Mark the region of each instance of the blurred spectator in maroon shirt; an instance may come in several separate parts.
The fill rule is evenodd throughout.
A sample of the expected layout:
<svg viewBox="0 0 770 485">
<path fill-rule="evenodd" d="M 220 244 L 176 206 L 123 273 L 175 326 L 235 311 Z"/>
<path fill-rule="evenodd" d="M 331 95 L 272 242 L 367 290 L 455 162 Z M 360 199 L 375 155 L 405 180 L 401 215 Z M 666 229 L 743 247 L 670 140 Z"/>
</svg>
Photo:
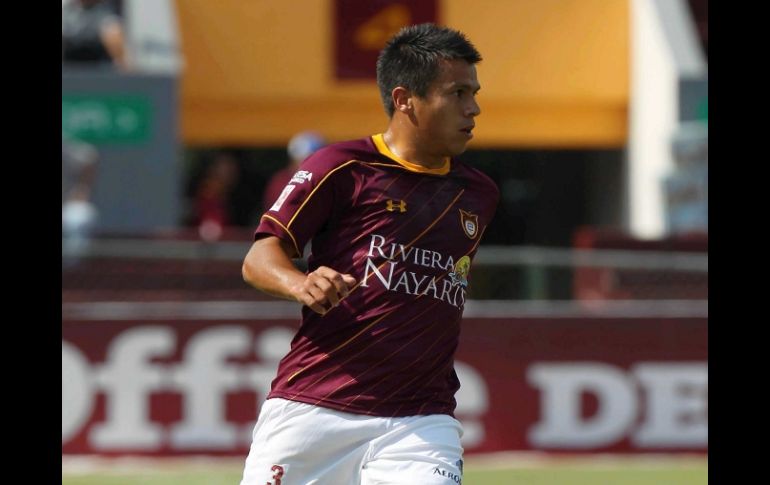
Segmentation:
<svg viewBox="0 0 770 485">
<path fill-rule="evenodd" d="M 319 133 L 312 131 L 303 131 L 293 136 L 288 145 L 287 150 L 289 160 L 286 167 L 274 173 L 268 182 L 263 195 L 263 212 L 268 211 L 297 170 L 300 163 L 314 152 L 325 145 L 326 141 Z"/>
<path fill-rule="evenodd" d="M 237 161 L 231 154 L 224 152 L 219 152 L 207 169 L 197 188 L 194 201 L 194 223 L 198 228 L 201 238 L 207 240 L 216 240 L 220 238 L 224 228 L 233 223 L 230 211 L 230 198 L 232 191 L 240 176 L 240 170 Z"/>
</svg>

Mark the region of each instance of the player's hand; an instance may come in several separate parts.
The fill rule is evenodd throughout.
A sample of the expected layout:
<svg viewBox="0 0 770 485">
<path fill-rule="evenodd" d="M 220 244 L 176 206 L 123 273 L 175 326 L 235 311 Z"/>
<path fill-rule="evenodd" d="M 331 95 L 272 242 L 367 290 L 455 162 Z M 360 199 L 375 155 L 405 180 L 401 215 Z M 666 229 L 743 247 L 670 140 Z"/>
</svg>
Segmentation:
<svg viewBox="0 0 770 485">
<path fill-rule="evenodd" d="M 338 305 L 341 300 L 348 296 L 351 288 L 356 284 L 357 280 L 349 274 L 343 274 L 325 266 L 321 266 L 314 271 L 306 275 L 304 282 L 294 289 L 294 296 L 301 303 L 306 305 L 314 311 L 322 315 Z"/>
</svg>

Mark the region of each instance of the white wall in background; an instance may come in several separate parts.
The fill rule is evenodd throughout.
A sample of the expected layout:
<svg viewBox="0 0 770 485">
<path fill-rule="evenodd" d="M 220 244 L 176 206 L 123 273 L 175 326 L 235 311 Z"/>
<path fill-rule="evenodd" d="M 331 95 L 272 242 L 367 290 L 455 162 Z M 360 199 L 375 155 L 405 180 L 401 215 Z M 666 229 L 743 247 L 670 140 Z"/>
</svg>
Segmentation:
<svg viewBox="0 0 770 485">
<path fill-rule="evenodd" d="M 678 126 L 678 82 L 681 77 L 707 75 L 707 65 L 698 40 L 694 22 L 686 0 L 631 0 L 631 90 L 627 169 L 628 205 L 628 230 L 636 237 L 648 239 L 663 237 L 666 231 L 663 178 L 672 168 L 671 140 Z"/>
<path fill-rule="evenodd" d="M 178 23 L 176 9 L 172 0 L 124 0 L 122 10 L 125 21 L 126 37 L 132 66 L 139 72 L 144 73 L 177 75 L 181 69 L 183 61 L 179 41 Z"/>
</svg>

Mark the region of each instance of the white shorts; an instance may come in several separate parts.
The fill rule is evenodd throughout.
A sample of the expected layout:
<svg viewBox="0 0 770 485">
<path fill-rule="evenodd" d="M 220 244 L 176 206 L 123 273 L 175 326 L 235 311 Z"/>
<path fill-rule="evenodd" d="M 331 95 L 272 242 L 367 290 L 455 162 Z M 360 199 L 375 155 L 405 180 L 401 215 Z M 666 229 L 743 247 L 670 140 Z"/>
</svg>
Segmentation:
<svg viewBox="0 0 770 485">
<path fill-rule="evenodd" d="M 462 483 L 462 447 L 460 443 L 462 428 L 457 420 L 447 415 L 414 416 L 389 418 L 352 414 L 273 397 L 263 404 L 253 432 L 253 440 L 245 465 L 241 485 L 449 485 Z"/>
</svg>

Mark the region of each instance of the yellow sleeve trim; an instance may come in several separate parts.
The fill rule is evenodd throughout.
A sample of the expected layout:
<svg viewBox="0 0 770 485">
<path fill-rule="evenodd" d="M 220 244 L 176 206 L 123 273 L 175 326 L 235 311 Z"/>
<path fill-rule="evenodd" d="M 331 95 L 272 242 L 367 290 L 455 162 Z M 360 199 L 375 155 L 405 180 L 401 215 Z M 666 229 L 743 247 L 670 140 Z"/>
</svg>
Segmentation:
<svg viewBox="0 0 770 485">
<path fill-rule="evenodd" d="M 450 159 L 446 158 L 444 163 L 441 167 L 433 169 L 429 168 L 410 162 L 399 157 L 391 151 L 384 141 L 383 134 L 381 133 L 371 137 L 378 151 L 382 154 L 395 161 L 407 169 L 414 172 L 442 175 L 446 175 L 450 170 Z"/>
<path fill-rule="evenodd" d="M 290 237 L 294 245 L 297 252 L 298 257 L 302 257 L 303 253 L 299 248 L 296 240 L 294 236 L 291 231 L 278 220 L 275 218 L 266 214 L 262 216 L 263 219 L 266 218 L 271 220 L 278 224 Z"/>
</svg>

